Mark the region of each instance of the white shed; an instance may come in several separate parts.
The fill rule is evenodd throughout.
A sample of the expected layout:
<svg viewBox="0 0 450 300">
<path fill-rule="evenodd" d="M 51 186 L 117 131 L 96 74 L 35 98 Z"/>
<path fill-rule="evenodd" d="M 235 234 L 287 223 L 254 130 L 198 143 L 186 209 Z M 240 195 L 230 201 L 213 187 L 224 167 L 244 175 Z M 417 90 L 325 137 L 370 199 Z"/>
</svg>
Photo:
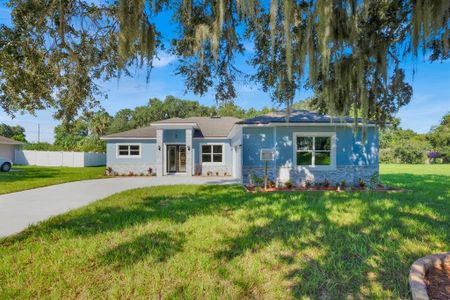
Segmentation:
<svg viewBox="0 0 450 300">
<path fill-rule="evenodd" d="M 15 160 L 15 150 L 20 148 L 21 147 L 23 143 L 16 141 L 12 139 L 1 136 L 0 137 L 0 156 L 14 162 Z"/>
</svg>

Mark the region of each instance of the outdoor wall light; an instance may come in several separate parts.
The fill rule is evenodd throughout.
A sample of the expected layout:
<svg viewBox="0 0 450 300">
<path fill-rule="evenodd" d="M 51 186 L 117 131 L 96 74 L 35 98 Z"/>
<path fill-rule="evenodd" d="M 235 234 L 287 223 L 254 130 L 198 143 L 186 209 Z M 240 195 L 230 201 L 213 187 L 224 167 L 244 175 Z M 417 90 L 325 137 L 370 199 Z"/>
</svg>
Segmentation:
<svg viewBox="0 0 450 300">
<path fill-rule="evenodd" d="M 161 147 L 162 146 L 158 145 L 158 150 L 161 151 Z"/>
<path fill-rule="evenodd" d="M 187 146 L 187 150 L 190 151 L 190 146 Z"/>
</svg>

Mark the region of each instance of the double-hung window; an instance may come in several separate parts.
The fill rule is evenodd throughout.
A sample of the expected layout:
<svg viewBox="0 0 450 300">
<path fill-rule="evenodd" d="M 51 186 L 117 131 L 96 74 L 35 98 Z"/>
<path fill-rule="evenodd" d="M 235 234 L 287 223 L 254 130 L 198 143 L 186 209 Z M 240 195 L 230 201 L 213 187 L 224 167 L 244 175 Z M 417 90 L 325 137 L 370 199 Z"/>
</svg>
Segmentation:
<svg viewBox="0 0 450 300">
<path fill-rule="evenodd" d="M 312 135 L 297 135 L 296 138 L 295 150 L 296 162 L 297 166 L 315 166 L 332 167 L 334 158 L 333 135 Z"/>
<path fill-rule="evenodd" d="M 129 144 L 131 145 L 120 144 L 118 147 L 117 151 L 118 157 L 140 157 L 141 149 L 139 144 Z"/>
<path fill-rule="evenodd" d="M 202 153 L 201 155 L 202 159 L 202 163 L 222 163 L 223 161 L 223 145 L 202 145 L 201 148 Z"/>
</svg>

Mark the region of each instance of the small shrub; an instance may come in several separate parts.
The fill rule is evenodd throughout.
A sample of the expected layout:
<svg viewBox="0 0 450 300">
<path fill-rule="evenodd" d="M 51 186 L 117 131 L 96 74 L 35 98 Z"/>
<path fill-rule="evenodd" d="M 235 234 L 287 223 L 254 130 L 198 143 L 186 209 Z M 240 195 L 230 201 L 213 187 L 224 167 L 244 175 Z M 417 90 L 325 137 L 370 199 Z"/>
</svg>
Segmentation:
<svg viewBox="0 0 450 300">
<path fill-rule="evenodd" d="M 216 172 L 216 176 L 219 176 L 219 172 Z"/>
<path fill-rule="evenodd" d="M 149 175 L 152 175 L 153 173 L 153 169 L 152 168 L 148 168 L 148 170 L 147 171 Z"/>
<path fill-rule="evenodd" d="M 261 186 L 263 184 L 264 180 L 265 179 L 255 176 L 254 179 L 254 184 L 258 186 Z"/>
<path fill-rule="evenodd" d="M 330 183 L 326 178 L 323 183 L 323 187 L 328 188 L 330 185 Z"/>
<path fill-rule="evenodd" d="M 377 173 L 374 173 L 370 178 L 370 187 L 372 188 L 376 188 L 379 183 L 379 178 Z"/>
<path fill-rule="evenodd" d="M 311 188 L 312 186 L 312 182 L 310 180 L 306 180 L 304 184 L 305 186 L 305 188 Z"/>
<path fill-rule="evenodd" d="M 131 171 L 129 171 L 127 175 L 130 176 L 134 176 L 134 173 Z"/>
<path fill-rule="evenodd" d="M 107 167 L 105 173 L 107 176 L 112 176 L 114 173 L 113 169 L 111 167 Z"/>
<path fill-rule="evenodd" d="M 360 178 L 358 182 L 359 187 L 363 188 L 367 185 L 366 184 L 364 180 Z"/>
<path fill-rule="evenodd" d="M 344 188 L 347 186 L 347 183 L 345 179 L 343 179 L 340 184 L 341 187 Z"/>
<path fill-rule="evenodd" d="M 288 182 L 284 182 L 286 183 L 284 184 L 287 189 L 291 189 L 293 186 L 292 182 L 290 181 L 286 181 Z"/>
<path fill-rule="evenodd" d="M 273 180 L 269 180 L 268 183 L 268 187 L 271 188 L 275 188 L 275 184 L 276 185 L 274 181 Z"/>
</svg>

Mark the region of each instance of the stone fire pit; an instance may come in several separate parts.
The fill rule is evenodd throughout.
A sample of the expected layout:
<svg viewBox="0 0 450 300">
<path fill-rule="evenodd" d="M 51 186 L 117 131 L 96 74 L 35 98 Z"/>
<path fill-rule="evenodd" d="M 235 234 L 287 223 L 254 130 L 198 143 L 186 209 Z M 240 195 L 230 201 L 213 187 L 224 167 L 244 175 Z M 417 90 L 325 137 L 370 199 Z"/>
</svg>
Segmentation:
<svg viewBox="0 0 450 300">
<path fill-rule="evenodd" d="M 434 268 L 439 268 L 447 264 L 450 264 L 450 252 L 432 255 L 421 258 L 414 262 L 411 268 L 409 276 L 409 281 L 412 297 L 413 300 L 429 300 L 430 298 L 427 291 L 427 271 L 428 271 Z"/>
</svg>

